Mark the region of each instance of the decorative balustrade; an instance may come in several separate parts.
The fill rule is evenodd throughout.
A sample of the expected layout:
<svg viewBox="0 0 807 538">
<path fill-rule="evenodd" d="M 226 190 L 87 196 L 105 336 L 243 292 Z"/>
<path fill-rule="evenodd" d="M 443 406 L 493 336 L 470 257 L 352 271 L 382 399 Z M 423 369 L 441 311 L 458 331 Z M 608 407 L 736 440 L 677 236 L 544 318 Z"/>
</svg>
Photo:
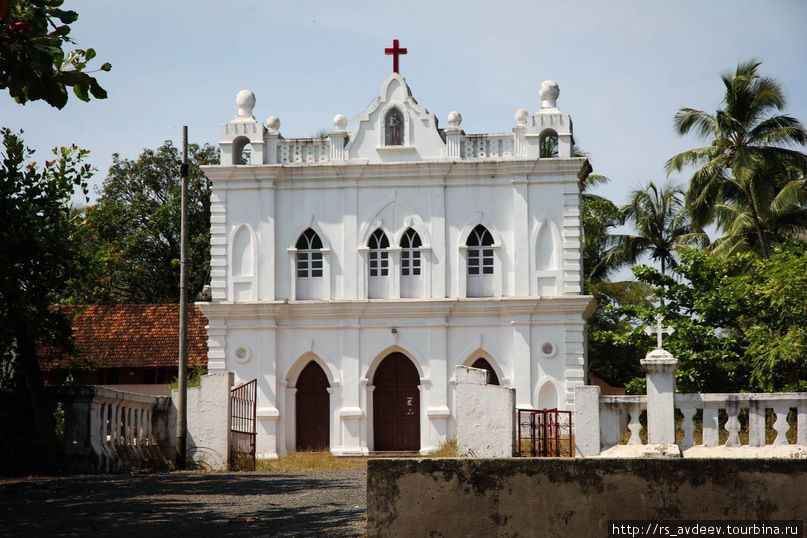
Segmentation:
<svg viewBox="0 0 807 538">
<path fill-rule="evenodd" d="M 277 155 L 276 162 L 280 164 L 309 164 L 326 163 L 330 161 L 330 140 L 326 139 L 302 138 L 300 139 L 281 139 L 277 141 Z"/>
<path fill-rule="evenodd" d="M 173 457 L 173 444 L 169 424 L 170 398 L 149 396 L 118 391 L 96 386 L 81 386 L 77 387 L 50 387 L 50 394 L 55 406 L 60 404 L 64 412 L 63 435 L 61 449 L 66 470 L 86 472 L 120 472 L 136 467 L 165 467 Z"/>
<path fill-rule="evenodd" d="M 738 394 L 674 394 L 674 408 L 667 417 L 674 425 L 674 443 L 683 451 L 695 448 L 694 456 L 718 455 L 707 450 L 718 447 L 739 448 L 767 448 L 761 451 L 747 451 L 752 456 L 764 455 L 768 448 L 789 446 L 800 452 L 799 457 L 807 457 L 807 393 L 742 393 Z M 578 454 L 590 457 L 620 445 L 647 445 L 648 429 L 655 427 L 646 413 L 648 408 L 648 396 L 599 396 L 598 387 L 580 387 L 576 392 L 576 438 L 584 442 L 578 442 Z M 611 455 L 632 455 L 617 450 Z"/>
<path fill-rule="evenodd" d="M 625 436 L 626 431 L 628 433 L 627 444 L 632 445 L 642 444 L 641 436 L 642 426 L 640 419 L 642 413 L 647 410 L 647 401 L 646 396 L 602 396 L 600 400 L 600 431 L 601 447 L 606 448 L 620 444 Z"/>
<path fill-rule="evenodd" d="M 681 449 L 686 449 L 696 446 L 695 434 L 697 423 L 701 424 L 701 446 L 706 447 L 720 446 L 721 429 L 726 432 L 724 447 L 738 447 L 743 446 L 741 438 L 747 434 L 747 446 L 760 447 L 767 445 L 767 426 L 766 415 L 773 419 L 771 427 L 776 436 L 770 444 L 774 446 L 790 445 L 787 435 L 791 427 L 788 416 L 792 411 L 795 415 L 796 431 L 794 437 L 795 445 L 807 445 L 807 393 L 746 393 L 741 394 L 676 394 L 674 399 L 676 408 L 683 415 Z M 725 423 L 721 426 L 721 417 L 724 413 Z"/>
<path fill-rule="evenodd" d="M 463 159 L 492 159 L 511 158 L 515 156 L 514 147 L 514 134 L 477 134 L 475 135 L 466 135 L 462 142 L 462 150 L 461 154 Z"/>
</svg>

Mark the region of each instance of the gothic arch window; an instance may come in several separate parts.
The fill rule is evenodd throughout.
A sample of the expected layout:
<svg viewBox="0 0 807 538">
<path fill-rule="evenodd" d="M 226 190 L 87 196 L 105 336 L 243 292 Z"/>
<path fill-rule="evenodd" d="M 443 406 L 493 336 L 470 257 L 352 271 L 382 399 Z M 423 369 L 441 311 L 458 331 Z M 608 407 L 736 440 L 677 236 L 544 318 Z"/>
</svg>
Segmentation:
<svg viewBox="0 0 807 538">
<path fill-rule="evenodd" d="M 493 238 L 488 229 L 479 223 L 471 232 L 466 243 L 467 249 L 467 296 L 472 297 L 484 297 L 493 295 L 494 281 L 494 259 Z"/>
<path fill-rule="evenodd" d="M 483 369 L 487 371 L 488 375 L 487 383 L 490 385 L 500 385 L 500 382 L 495 370 L 488 360 L 483 357 L 478 357 L 472 365 L 473 368 Z"/>
<path fill-rule="evenodd" d="M 296 288 L 297 299 L 318 299 L 322 297 L 323 257 L 322 250 L 323 246 L 320 237 L 313 229 L 307 228 L 300 236 L 295 246 L 296 250 L 296 275 L 297 281 Z"/>
<path fill-rule="evenodd" d="M 386 234 L 379 227 L 371 236 L 368 243 L 369 251 L 369 276 L 370 280 L 369 291 L 369 298 L 382 298 L 388 296 L 387 292 L 389 288 L 389 275 L 390 265 L 389 248 L 390 244 Z"/>
<path fill-rule="evenodd" d="M 391 108 L 384 117 L 385 146 L 398 146 L 404 144 L 404 119 L 402 114 L 398 108 Z"/>
<path fill-rule="evenodd" d="M 420 286 L 422 270 L 421 250 L 422 242 L 418 233 L 413 228 L 408 228 L 404 233 L 400 240 L 401 254 L 401 297 L 419 297 L 421 294 Z"/>
</svg>

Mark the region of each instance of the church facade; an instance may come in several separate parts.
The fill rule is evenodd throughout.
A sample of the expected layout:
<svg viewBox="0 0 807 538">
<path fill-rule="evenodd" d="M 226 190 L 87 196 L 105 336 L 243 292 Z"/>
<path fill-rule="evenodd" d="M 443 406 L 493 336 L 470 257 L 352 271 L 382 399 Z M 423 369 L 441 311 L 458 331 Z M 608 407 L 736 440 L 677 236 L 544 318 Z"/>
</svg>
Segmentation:
<svg viewBox="0 0 807 538">
<path fill-rule="evenodd" d="M 349 124 L 345 115 L 334 116 L 334 129 L 321 139 L 287 139 L 280 134 L 280 119 L 271 115 L 263 124 L 254 118 L 255 94 L 245 89 L 237 94 L 237 117 L 221 127 L 221 164 L 204 168 L 213 185 L 211 204 L 211 302 L 198 303 L 208 320 L 208 370 L 232 370 L 240 383 L 257 378 L 257 457 L 272 457 L 297 450 L 326 449 L 337 455 L 358 455 L 385 450 L 430 452 L 455 435 L 453 370 L 456 365 L 472 365 L 489 370 L 489 382 L 514 387 L 519 408 L 573 408 L 573 388 L 585 382 L 585 321 L 593 308 L 593 298 L 582 295 L 581 238 L 579 177 L 591 171 L 586 159 L 571 157 L 572 123 L 557 107 L 558 86 L 550 81 L 541 84 L 539 111 L 517 110 L 511 133 L 466 134 L 460 113 L 448 113 L 448 127 L 440 128 L 436 117 L 416 102 L 403 77 L 395 71 L 384 81 L 378 97 Z"/>
</svg>

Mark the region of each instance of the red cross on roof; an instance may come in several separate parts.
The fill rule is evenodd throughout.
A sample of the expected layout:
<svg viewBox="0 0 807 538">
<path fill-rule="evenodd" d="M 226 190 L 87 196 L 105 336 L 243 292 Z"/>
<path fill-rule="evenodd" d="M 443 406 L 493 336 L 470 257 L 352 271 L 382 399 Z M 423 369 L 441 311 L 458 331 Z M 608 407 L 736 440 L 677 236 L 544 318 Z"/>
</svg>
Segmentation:
<svg viewBox="0 0 807 538">
<path fill-rule="evenodd" d="M 393 73 L 399 73 L 399 55 L 407 55 L 407 48 L 399 48 L 399 39 L 393 39 L 393 48 L 385 48 L 385 55 L 393 55 Z"/>
</svg>

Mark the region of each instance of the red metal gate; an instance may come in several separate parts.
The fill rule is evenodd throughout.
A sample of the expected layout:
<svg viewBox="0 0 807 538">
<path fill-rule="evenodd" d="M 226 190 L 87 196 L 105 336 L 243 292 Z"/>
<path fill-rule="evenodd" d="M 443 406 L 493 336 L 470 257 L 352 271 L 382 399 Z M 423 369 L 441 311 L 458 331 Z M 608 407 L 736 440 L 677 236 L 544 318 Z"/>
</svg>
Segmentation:
<svg viewBox="0 0 807 538">
<path fill-rule="evenodd" d="M 256 443 L 256 401 L 257 381 L 256 379 L 231 389 L 230 400 L 231 412 L 230 449 L 229 468 L 233 470 L 255 471 Z"/>
<path fill-rule="evenodd" d="M 518 436 L 517 455 L 528 457 L 574 457 L 574 444 L 571 411 L 563 411 L 555 409 L 527 410 L 518 409 Z"/>
</svg>

